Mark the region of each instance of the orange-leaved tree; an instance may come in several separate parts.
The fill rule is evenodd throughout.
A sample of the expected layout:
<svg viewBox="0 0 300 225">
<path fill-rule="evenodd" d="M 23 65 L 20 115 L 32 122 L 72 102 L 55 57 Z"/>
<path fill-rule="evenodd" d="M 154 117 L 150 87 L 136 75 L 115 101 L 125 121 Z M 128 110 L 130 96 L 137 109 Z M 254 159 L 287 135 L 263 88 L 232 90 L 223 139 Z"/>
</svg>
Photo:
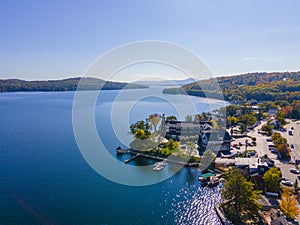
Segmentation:
<svg viewBox="0 0 300 225">
<path fill-rule="evenodd" d="M 295 219 L 299 214 L 300 213 L 298 207 L 297 208 L 297 203 L 296 196 L 292 194 L 292 191 L 288 188 L 283 188 L 283 191 L 281 199 L 280 207 L 284 214 L 289 218 Z"/>
</svg>

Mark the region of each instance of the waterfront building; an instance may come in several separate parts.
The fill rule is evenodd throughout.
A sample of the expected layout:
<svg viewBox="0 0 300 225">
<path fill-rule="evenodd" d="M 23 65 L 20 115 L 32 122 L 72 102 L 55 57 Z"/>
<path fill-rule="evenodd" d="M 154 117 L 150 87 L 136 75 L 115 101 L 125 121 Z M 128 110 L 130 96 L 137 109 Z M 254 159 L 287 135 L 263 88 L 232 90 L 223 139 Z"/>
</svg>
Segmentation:
<svg viewBox="0 0 300 225">
<path fill-rule="evenodd" d="M 224 154 L 230 153 L 231 141 L 231 137 L 229 133 L 225 130 L 219 129 L 214 129 L 211 121 L 199 121 L 201 122 L 185 121 L 167 120 L 165 123 L 165 137 L 168 139 L 172 139 L 176 141 L 181 141 L 179 140 L 188 137 L 198 137 L 197 143 L 201 152 L 205 151 L 206 149 L 210 149 L 217 154 L 226 153 Z"/>
</svg>

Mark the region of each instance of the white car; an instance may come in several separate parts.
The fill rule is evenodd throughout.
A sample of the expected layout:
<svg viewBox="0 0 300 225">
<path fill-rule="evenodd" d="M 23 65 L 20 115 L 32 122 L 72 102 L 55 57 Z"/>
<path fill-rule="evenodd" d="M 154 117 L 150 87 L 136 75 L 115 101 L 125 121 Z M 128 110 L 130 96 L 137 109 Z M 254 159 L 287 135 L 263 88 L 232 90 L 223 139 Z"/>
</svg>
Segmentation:
<svg viewBox="0 0 300 225">
<path fill-rule="evenodd" d="M 280 182 L 284 185 L 288 186 L 292 186 L 294 184 L 292 182 L 287 179 L 283 180 Z"/>
</svg>

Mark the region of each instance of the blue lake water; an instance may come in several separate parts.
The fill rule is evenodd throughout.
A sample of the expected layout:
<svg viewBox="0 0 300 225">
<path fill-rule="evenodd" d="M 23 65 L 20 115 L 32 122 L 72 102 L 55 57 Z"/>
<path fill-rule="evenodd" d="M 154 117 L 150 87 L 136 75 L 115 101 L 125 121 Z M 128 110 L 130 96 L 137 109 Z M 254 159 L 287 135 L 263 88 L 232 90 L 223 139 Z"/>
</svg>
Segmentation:
<svg viewBox="0 0 300 225">
<path fill-rule="evenodd" d="M 0 93 L 0 178 L 0 224 L 221 224 L 213 209 L 214 204 L 220 200 L 221 186 L 211 189 L 201 187 L 197 180 L 199 173 L 197 168 L 184 168 L 167 180 L 150 186 L 135 187 L 118 184 L 105 179 L 93 170 L 84 160 L 78 148 L 74 137 L 72 125 L 72 108 L 74 92 L 56 92 L 40 93 Z M 116 110 L 116 115 L 126 118 L 131 122 L 142 119 L 151 113 L 159 113 L 174 114 L 180 117 L 176 111 L 176 107 L 188 108 L 189 101 L 193 101 L 198 112 L 212 110 L 224 105 L 222 101 L 216 101 L 209 106 L 204 99 L 187 96 L 181 96 L 165 95 L 163 99 L 154 95 L 162 88 L 150 88 L 146 97 L 134 105 L 128 115 Z M 146 90 L 125 90 L 122 98 L 118 99 L 120 91 L 103 91 L 96 106 L 96 122 L 99 134 L 106 147 L 115 157 L 115 148 L 122 143 L 116 137 L 111 123 L 112 107 L 116 107 L 116 101 L 122 109 L 122 104 L 126 105 L 131 96 L 136 96 Z M 148 160 L 140 159 L 127 166 L 154 163 Z M 122 160 L 129 157 L 124 155 L 118 158 Z M 177 106 L 168 103 L 169 100 L 175 102 Z M 145 176 L 137 172 L 135 176 Z M 165 168 L 166 172 L 171 168 Z M 128 134 L 126 138 L 130 140 Z"/>
</svg>

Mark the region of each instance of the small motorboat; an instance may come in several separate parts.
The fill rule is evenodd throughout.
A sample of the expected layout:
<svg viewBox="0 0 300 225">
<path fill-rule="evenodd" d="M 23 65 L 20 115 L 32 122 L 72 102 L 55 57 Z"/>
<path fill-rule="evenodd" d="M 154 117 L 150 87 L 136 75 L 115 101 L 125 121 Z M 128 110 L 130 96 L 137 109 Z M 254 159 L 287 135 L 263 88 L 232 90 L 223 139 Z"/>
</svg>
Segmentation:
<svg viewBox="0 0 300 225">
<path fill-rule="evenodd" d="M 166 167 L 167 163 L 166 161 L 161 161 L 163 162 L 158 162 L 154 164 L 153 170 L 155 171 L 159 171 L 163 169 L 165 165 Z"/>
<path fill-rule="evenodd" d="M 217 178 L 215 178 L 211 179 L 208 183 L 208 187 L 212 187 L 210 188 L 215 187 L 220 183 L 220 180 Z"/>
</svg>

